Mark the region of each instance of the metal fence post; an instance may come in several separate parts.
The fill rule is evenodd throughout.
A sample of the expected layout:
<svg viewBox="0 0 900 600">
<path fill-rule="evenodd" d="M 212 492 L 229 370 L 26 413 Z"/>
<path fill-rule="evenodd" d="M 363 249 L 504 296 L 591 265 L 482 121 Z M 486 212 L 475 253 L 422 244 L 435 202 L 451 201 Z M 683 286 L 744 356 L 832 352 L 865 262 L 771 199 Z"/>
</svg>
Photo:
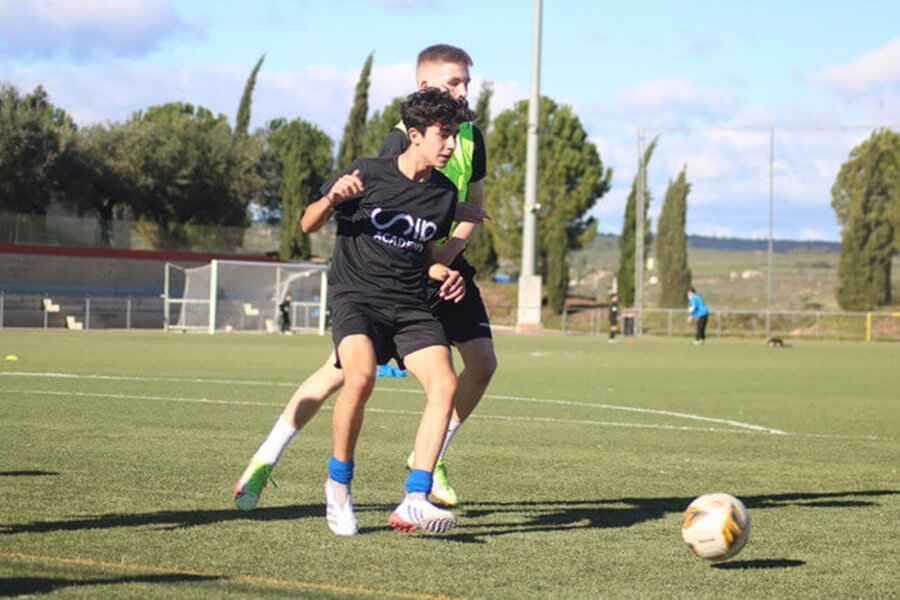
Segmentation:
<svg viewBox="0 0 900 600">
<path fill-rule="evenodd" d="M 667 318 L 668 324 L 667 329 L 668 327 L 668 337 L 672 337 L 673 329 L 672 331 L 673 321 L 673 309 L 669 309 L 668 312 Z"/>
<path fill-rule="evenodd" d="M 126 301 L 126 329 L 131 331 L 132 319 L 131 321 L 132 302 L 132 298 L 129 294 Z"/>
<path fill-rule="evenodd" d="M 90 329 L 90 295 L 86 295 L 85 302 L 85 316 L 84 329 L 86 330 Z"/>
<path fill-rule="evenodd" d="M 3 292 L 0 292 L 0 330 L 4 329 L 3 328 L 4 318 L 4 296 L 5 296 Z"/>
</svg>

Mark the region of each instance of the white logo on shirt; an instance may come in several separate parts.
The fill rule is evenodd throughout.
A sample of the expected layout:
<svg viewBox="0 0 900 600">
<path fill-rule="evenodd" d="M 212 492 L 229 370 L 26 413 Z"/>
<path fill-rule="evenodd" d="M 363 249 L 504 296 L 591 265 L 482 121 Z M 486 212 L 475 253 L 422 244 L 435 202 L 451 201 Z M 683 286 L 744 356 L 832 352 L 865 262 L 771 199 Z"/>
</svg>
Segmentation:
<svg viewBox="0 0 900 600">
<path fill-rule="evenodd" d="M 424 243 L 432 239 L 437 231 L 437 225 L 431 221 L 413 216 L 407 213 L 395 213 L 384 223 L 379 222 L 378 218 L 384 211 L 379 207 L 372 211 L 370 221 L 378 231 L 373 237 L 377 241 L 403 249 L 409 249 L 420 253 L 424 251 L 425 247 Z"/>
<path fill-rule="evenodd" d="M 437 230 L 437 225 L 433 222 L 428 220 L 413 216 L 407 213 L 396 213 L 385 223 L 380 223 L 377 218 L 384 210 L 379 207 L 372 211 L 370 219 L 373 225 L 380 231 L 384 231 L 389 229 L 399 222 L 405 222 L 406 226 L 402 232 L 403 236 L 412 236 L 413 240 L 421 242 L 427 242 L 433 238 Z"/>
</svg>

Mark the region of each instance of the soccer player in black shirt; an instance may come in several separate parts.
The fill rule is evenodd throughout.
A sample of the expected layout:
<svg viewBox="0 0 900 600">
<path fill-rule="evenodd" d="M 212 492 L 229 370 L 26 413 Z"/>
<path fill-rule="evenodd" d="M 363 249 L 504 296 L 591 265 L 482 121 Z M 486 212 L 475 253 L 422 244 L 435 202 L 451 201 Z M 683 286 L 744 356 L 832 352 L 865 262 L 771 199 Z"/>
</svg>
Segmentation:
<svg viewBox="0 0 900 600">
<path fill-rule="evenodd" d="M 466 294 L 462 302 L 448 302 L 432 291 L 432 307 L 463 359 L 464 369 L 459 375 L 457 391 L 454 397 L 454 410 L 435 469 L 431 499 L 447 506 L 455 506 L 459 498 L 450 484 L 443 456 L 460 427 L 481 399 L 497 366 L 497 362 L 487 312 L 474 280 L 475 271 L 462 257 L 463 248 L 485 218 L 483 210 L 483 179 L 486 173 L 486 154 L 483 136 L 473 125 L 471 145 L 458 134 L 451 178 L 460 191 L 456 217 L 458 223 L 449 237 L 436 250 L 436 259 L 463 274 L 466 280 Z M 234 488 L 234 501 L 240 510 L 250 510 L 255 508 L 272 471 L 299 429 L 312 419 L 327 399 L 343 385 L 343 372 L 335 366 L 335 360 L 333 355 L 297 388 L 267 436 L 250 461 Z M 470 57 L 463 49 L 444 44 L 427 47 L 419 54 L 415 71 L 418 89 L 434 87 L 446 90 L 454 99 L 465 100 L 468 95 Z M 393 156 L 405 150 L 410 142 L 405 131 L 395 127 L 383 143 L 380 156 Z"/>
<path fill-rule="evenodd" d="M 419 529 L 442 534 L 457 522 L 452 512 L 437 507 L 426 500 L 432 486 L 433 470 L 449 421 L 457 382 L 444 329 L 429 308 L 426 276 L 440 283 L 438 293 L 444 301 L 461 301 L 466 289 L 460 273 L 432 260 L 435 241 L 449 235 L 457 201 L 457 188 L 440 171 L 454 153 L 459 123 L 471 120 L 471 111 L 444 91 L 430 88 L 411 94 L 400 109 L 410 140 L 408 149 L 396 157 L 359 159 L 323 187 L 323 196 L 306 209 L 300 223 L 305 233 L 317 230 L 335 213 L 338 221 L 337 239 L 328 276 L 334 343 L 344 383 L 333 410 L 333 449 L 325 485 L 328 525 L 337 535 L 353 535 L 358 531 L 349 488 L 353 475 L 355 446 L 362 426 L 365 403 L 374 389 L 376 366 L 396 357 L 421 381 L 427 402 L 415 439 L 415 458 L 405 484 L 407 495 L 390 516 L 389 523 L 396 529 L 409 532 Z"/>
</svg>

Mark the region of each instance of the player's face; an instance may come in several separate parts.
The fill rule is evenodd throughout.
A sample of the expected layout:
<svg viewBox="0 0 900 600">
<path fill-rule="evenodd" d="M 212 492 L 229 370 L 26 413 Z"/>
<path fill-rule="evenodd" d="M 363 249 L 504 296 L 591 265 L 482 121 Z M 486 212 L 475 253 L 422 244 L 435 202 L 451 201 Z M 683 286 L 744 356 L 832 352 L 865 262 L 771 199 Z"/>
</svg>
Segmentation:
<svg viewBox="0 0 900 600">
<path fill-rule="evenodd" d="M 445 166 L 450 159 L 456 147 L 456 136 L 459 129 L 458 125 L 448 126 L 435 124 L 428 127 L 424 136 L 421 137 L 420 150 L 423 156 L 432 167 L 441 168 Z"/>
<path fill-rule="evenodd" d="M 445 90 L 456 100 L 463 100 L 467 98 L 470 80 L 468 68 L 465 64 L 442 62 L 438 63 L 430 62 L 419 66 L 417 73 L 417 78 L 419 82 L 419 89 L 435 87 Z"/>
</svg>

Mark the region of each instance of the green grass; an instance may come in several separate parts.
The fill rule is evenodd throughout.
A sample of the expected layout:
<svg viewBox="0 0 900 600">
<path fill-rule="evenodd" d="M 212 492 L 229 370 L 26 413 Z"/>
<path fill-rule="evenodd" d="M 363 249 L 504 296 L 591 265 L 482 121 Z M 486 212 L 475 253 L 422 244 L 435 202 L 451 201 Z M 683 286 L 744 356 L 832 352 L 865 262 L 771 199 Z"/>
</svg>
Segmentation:
<svg viewBox="0 0 900 600">
<path fill-rule="evenodd" d="M 0 331 L 0 357 L 16 353 L 20 361 L 0 361 L 0 595 L 59 593 L 71 597 L 361 597 L 571 598 L 622 597 L 896 597 L 900 530 L 900 404 L 900 345 L 813 341 L 771 350 L 757 340 L 713 340 L 698 349 L 683 339 L 646 339 L 609 345 L 604 338 L 498 337 L 500 368 L 485 400 L 458 436 L 447 460 L 462 501 L 459 526 L 447 536 L 402 535 L 387 528 L 387 515 L 402 495 L 403 467 L 423 403 L 413 380 L 380 380 L 370 404 L 358 454 L 354 494 L 361 530 L 356 538 L 336 538 L 326 528 L 321 488 L 330 447 L 330 410 L 300 433 L 274 473 L 279 486 L 267 490 L 257 511 L 241 514 L 231 505 L 231 487 L 298 382 L 322 361 L 329 348 L 327 337 L 30 331 Z M 694 496 L 722 490 L 744 499 L 754 523 L 746 548 L 733 560 L 716 565 L 693 557 L 679 539 L 680 514 Z"/>
</svg>

